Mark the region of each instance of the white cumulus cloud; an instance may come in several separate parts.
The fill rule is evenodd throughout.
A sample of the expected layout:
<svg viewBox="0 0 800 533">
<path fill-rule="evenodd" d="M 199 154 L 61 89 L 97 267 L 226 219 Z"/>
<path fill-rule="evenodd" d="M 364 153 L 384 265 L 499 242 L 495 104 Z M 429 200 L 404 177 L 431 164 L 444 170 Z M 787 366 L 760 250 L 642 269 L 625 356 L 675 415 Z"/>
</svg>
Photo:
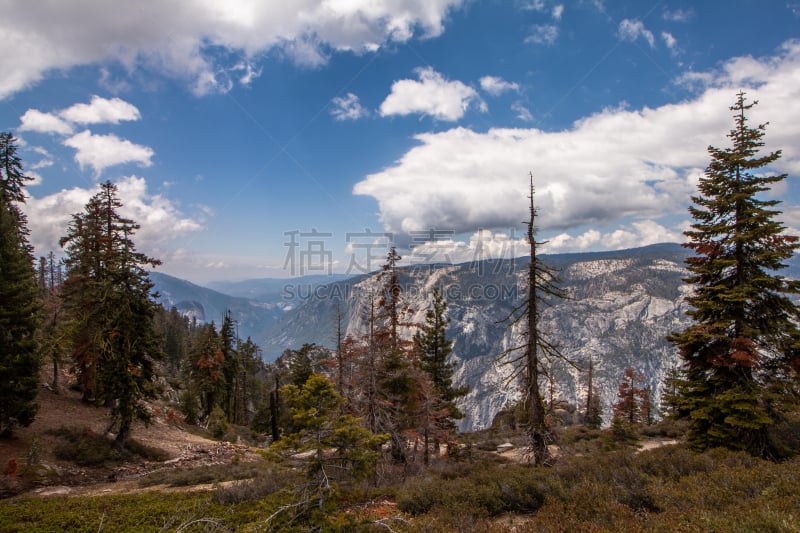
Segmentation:
<svg viewBox="0 0 800 533">
<path fill-rule="evenodd" d="M 332 102 L 333 106 L 331 110 L 331 114 L 337 121 L 356 120 L 364 117 L 369 114 L 368 110 L 362 106 L 358 96 L 352 93 L 347 93 L 345 96 L 332 98 Z"/>
<path fill-rule="evenodd" d="M 634 42 L 640 38 L 646 39 L 651 49 L 655 47 L 655 38 L 652 32 L 645 27 L 642 21 L 634 19 L 625 19 L 620 22 L 618 29 L 618 37 L 624 41 Z"/>
<path fill-rule="evenodd" d="M 405 79 L 396 81 L 392 84 L 391 92 L 379 107 L 381 116 L 417 114 L 429 115 L 439 120 L 450 121 L 457 121 L 463 116 L 472 102 L 480 100 L 476 91 L 472 88 L 459 81 L 450 81 L 430 67 L 415 69 L 418 80 Z"/>
<path fill-rule="evenodd" d="M 530 35 L 525 40 L 526 43 L 539 44 L 549 46 L 554 44 L 557 39 L 559 32 L 558 26 L 553 24 L 539 24 L 532 26 Z"/>
<path fill-rule="evenodd" d="M 129 175 L 116 182 L 118 187 L 119 197 L 123 204 L 119 211 L 122 216 L 132 219 L 142 227 L 133 238 L 138 249 L 152 254 L 159 246 L 202 229 L 202 223 L 198 220 L 184 215 L 171 200 L 163 196 L 149 193 L 145 178 Z M 99 189 L 75 187 L 70 189 L 65 189 L 40 198 L 30 197 L 23 206 L 31 233 L 31 242 L 38 255 L 45 255 L 50 251 L 58 252 L 60 248 L 58 241 L 64 235 L 72 215 L 83 211 L 86 203 Z"/>
<path fill-rule="evenodd" d="M 568 251 L 575 251 L 590 250 L 594 248 L 611 249 L 620 249 L 631 248 L 666 242 L 680 242 L 683 238 L 681 233 L 667 228 L 653 220 L 640 220 L 605 233 L 592 229 L 588 230 L 575 236 L 565 233 L 561 233 L 549 239 L 542 248 L 543 253 L 556 253 Z"/>
<path fill-rule="evenodd" d="M 23 131 L 33 131 L 41 133 L 54 133 L 67 135 L 73 132 L 72 126 L 66 121 L 54 114 L 44 112 L 34 109 L 29 109 L 20 117 L 21 123 L 18 130 Z"/>
<path fill-rule="evenodd" d="M 661 36 L 667 48 L 674 51 L 677 45 L 677 41 L 671 33 L 667 32 L 661 32 Z"/>
<path fill-rule="evenodd" d="M 753 124 L 768 122 L 765 150 L 784 149 L 783 156 L 773 167 L 778 172 L 800 173 L 800 122 L 800 41 L 788 41 L 773 57 L 736 57 L 720 65 L 718 69 L 696 77 L 705 83 L 693 98 L 652 108 L 632 109 L 621 108 L 607 109 L 584 118 L 563 131 L 499 128 L 480 132 L 460 127 L 441 132 L 416 134 L 417 145 L 404 154 L 394 165 L 367 176 L 354 186 L 354 194 L 369 195 L 377 200 L 384 229 L 401 235 L 435 226 L 466 234 L 480 228 L 517 227 L 526 216 L 528 172 L 533 170 L 541 228 L 552 233 L 577 232 L 624 223 L 629 227 L 596 237 L 613 247 L 668 239 L 676 229 L 661 219 L 685 219 L 690 195 L 695 193 L 698 178 L 709 161 L 706 146 L 729 146 L 726 135 L 732 126 L 729 108 L 739 90 L 745 90 L 751 100 L 759 100 L 748 116 Z"/>
<path fill-rule="evenodd" d="M 664 20 L 675 22 L 686 22 L 690 20 L 694 15 L 694 11 L 690 8 L 685 10 L 681 9 L 670 10 L 668 9 L 664 10 L 662 15 Z"/>
<path fill-rule="evenodd" d="M 519 91 L 519 85 L 513 82 L 509 82 L 500 77 L 494 76 L 483 76 L 479 81 L 482 90 L 493 96 L 497 96 L 505 92 L 512 91 L 516 92 Z"/>
<path fill-rule="evenodd" d="M 106 123 L 117 124 L 122 121 L 138 121 L 141 117 L 139 110 L 133 105 L 119 98 L 106 99 L 95 95 L 88 104 L 82 103 L 75 104 L 59 112 L 60 117 L 72 123 L 79 124 L 91 124 Z"/>
<path fill-rule="evenodd" d="M 0 25 L 0 33 L 7 48 L 15 51 L 0 56 L 0 100 L 36 83 L 51 72 L 83 65 L 96 65 L 99 72 L 110 65 L 120 65 L 128 72 L 144 69 L 184 79 L 196 94 L 229 89 L 234 80 L 247 84 L 258 71 L 237 70 L 237 65 L 264 56 L 266 51 L 277 50 L 301 62 L 311 63 L 324 61 L 330 51 L 362 53 L 376 50 L 388 42 L 404 42 L 415 36 L 432 37 L 442 34 L 448 13 L 462 4 L 463 0 L 294 0 L 290 2 L 239 0 L 220 2 L 185 0 L 142 0 L 135 2 L 111 2 L 99 0 L 76 2 L 32 2 L 28 0 L 10 0 L 5 3 Z"/>
<path fill-rule="evenodd" d="M 85 130 L 65 140 L 63 144 L 76 150 L 75 159 L 81 168 L 92 167 L 97 175 L 110 166 L 126 163 L 136 163 L 147 168 L 152 164 L 153 150 L 146 146 L 138 145 L 112 134 L 104 135 L 92 134 L 90 130 Z"/>
<path fill-rule="evenodd" d="M 511 108 L 516 114 L 517 118 L 523 121 L 528 122 L 532 121 L 534 117 L 530 110 L 519 101 L 512 104 Z"/>
</svg>

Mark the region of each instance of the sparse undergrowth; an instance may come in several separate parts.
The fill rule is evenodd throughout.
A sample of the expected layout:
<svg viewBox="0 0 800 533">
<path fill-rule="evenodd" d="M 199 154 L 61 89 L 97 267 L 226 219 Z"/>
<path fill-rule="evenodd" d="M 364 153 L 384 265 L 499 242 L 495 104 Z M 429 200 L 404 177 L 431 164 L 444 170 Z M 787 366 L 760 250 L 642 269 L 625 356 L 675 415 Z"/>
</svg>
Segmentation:
<svg viewBox="0 0 800 533">
<path fill-rule="evenodd" d="M 163 461 L 169 459 L 169 455 L 159 449 L 144 445 L 133 439 L 129 439 L 124 449 L 117 449 L 111 440 L 104 436 L 96 433 L 87 427 L 63 426 L 57 429 L 48 431 L 49 434 L 59 437 L 61 441 L 54 449 L 54 455 L 59 459 L 73 462 L 79 466 L 94 467 L 110 466 L 137 458 L 153 461 Z"/>
<path fill-rule="evenodd" d="M 574 531 L 799 531 L 800 524 L 800 459 L 779 463 L 764 461 L 746 454 L 717 449 L 699 455 L 681 446 L 667 446 L 640 453 L 629 450 L 595 452 L 591 456 L 573 457 L 552 468 L 536 469 L 523 465 L 507 465 L 490 471 L 471 468 L 457 470 L 461 475 L 442 475 L 414 481 L 399 493 L 398 506 L 414 516 L 414 531 Z M 514 509 L 521 493 L 528 504 L 538 504 L 534 512 Z"/>
<path fill-rule="evenodd" d="M 470 461 L 441 460 L 420 475 L 379 489 L 368 483 L 338 488 L 323 512 L 314 512 L 293 520 L 283 519 L 303 496 L 301 479 L 295 471 L 267 462 L 235 466 L 226 475 L 223 468 L 209 468 L 209 483 L 245 476 L 235 483 L 218 486 L 212 493 L 171 494 L 166 498 L 158 492 L 139 495 L 84 498 L 16 498 L 0 502 L 0 521 L 6 531 L 167 531 L 195 521 L 191 531 L 260 531 L 267 526 L 266 520 L 280 509 L 289 510 L 268 523 L 272 531 L 332 530 L 385 531 L 388 523 L 394 531 L 446 532 L 460 531 L 800 531 L 800 457 L 777 464 L 742 453 L 718 449 L 698 454 L 679 444 L 637 453 L 631 448 L 565 458 L 551 468 L 537 468 L 505 461 L 492 454 L 475 453 Z"/>
<path fill-rule="evenodd" d="M 141 478 L 137 484 L 141 487 L 149 487 L 157 485 L 165 485 L 171 487 L 183 487 L 203 484 L 256 479 L 266 479 L 278 477 L 287 477 L 286 472 L 278 472 L 274 465 L 266 462 L 255 462 L 253 463 L 225 464 L 210 465 L 200 468 L 190 468 L 170 470 L 159 470 L 151 473 Z"/>
</svg>

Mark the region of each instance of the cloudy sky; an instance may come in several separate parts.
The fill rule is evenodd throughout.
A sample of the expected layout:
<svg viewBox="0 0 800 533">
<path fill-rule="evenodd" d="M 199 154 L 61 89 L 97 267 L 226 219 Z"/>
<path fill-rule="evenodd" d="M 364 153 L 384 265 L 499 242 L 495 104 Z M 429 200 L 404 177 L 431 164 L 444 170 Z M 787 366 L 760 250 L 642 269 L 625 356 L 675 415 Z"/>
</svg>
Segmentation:
<svg viewBox="0 0 800 533">
<path fill-rule="evenodd" d="M 163 260 L 162 271 L 198 282 L 375 269 L 389 241 L 398 245 L 409 261 L 462 261 L 491 256 L 524 255 L 523 236 L 529 174 L 533 172 L 539 216 L 539 235 L 549 252 L 608 250 L 682 239 L 690 196 L 708 160 L 707 146 L 725 146 L 732 123 L 729 108 L 740 89 L 761 103 L 751 112 L 752 123 L 768 122 L 766 149 L 783 149 L 783 157 L 772 171 L 791 175 L 772 195 L 782 200 L 783 221 L 791 230 L 800 226 L 800 0 L 651 1 L 573 0 L 174 0 L 47 2 L 5 0 L 0 29 L 6 52 L 0 58 L 0 130 L 14 132 L 31 184 L 26 209 L 37 254 L 55 250 L 71 213 L 78 212 L 102 180 L 117 182 L 127 214 L 143 226 L 135 239 L 140 249 Z"/>
</svg>

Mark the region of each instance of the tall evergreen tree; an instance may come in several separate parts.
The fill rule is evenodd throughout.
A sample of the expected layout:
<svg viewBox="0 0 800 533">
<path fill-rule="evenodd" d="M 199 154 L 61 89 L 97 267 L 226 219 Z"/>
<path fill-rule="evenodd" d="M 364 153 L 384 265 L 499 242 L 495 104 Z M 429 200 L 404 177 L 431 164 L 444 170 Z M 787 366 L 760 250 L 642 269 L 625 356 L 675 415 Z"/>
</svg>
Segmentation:
<svg viewBox="0 0 800 533">
<path fill-rule="evenodd" d="M 224 355 L 221 342 L 215 324 L 212 322 L 200 327 L 190 353 L 192 363 L 189 368 L 191 388 L 199 394 L 202 414 L 205 418 L 209 417 L 213 409 L 220 406 L 223 400 L 225 389 L 224 362 Z"/>
<path fill-rule="evenodd" d="M 42 357 L 48 356 L 52 363 L 52 380 L 50 387 L 54 393 L 59 394 L 59 369 L 62 362 L 62 354 L 66 352 L 67 339 L 64 334 L 64 330 L 61 326 L 61 313 L 62 307 L 60 291 L 61 287 L 61 264 L 55 260 L 52 250 L 47 257 L 40 257 L 40 266 L 38 274 L 43 307 L 43 323 L 39 331 L 40 352 Z"/>
<path fill-rule="evenodd" d="M 447 327 L 450 321 L 447 315 L 447 304 L 438 288 L 433 288 L 431 307 L 426 312 L 425 321 L 418 330 L 413 339 L 417 365 L 426 373 L 433 386 L 431 391 L 424 391 L 423 399 L 420 403 L 424 406 L 424 430 L 425 458 L 427 464 L 427 458 L 430 421 L 435 420 L 437 428 L 444 433 L 456 430 L 454 421 L 464 417 L 455 404 L 458 398 L 468 394 L 469 386 L 457 387 L 453 386 L 454 363 L 448 360 L 453 348 L 453 340 L 447 338 Z M 435 449 L 439 448 L 439 438 L 434 438 Z M 439 414 L 433 418 L 432 413 Z"/>
<path fill-rule="evenodd" d="M 534 203 L 533 173 L 530 176 L 529 217 L 527 224 L 527 238 L 530 249 L 530 261 L 528 267 L 528 281 L 527 294 L 522 303 L 513 309 L 509 317 L 512 324 L 523 322 L 527 338 L 523 346 L 510 350 L 506 354 L 521 349 L 523 353 L 509 361 L 523 378 L 526 412 L 526 422 L 531 453 L 534 465 L 546 465 L 550 459 L 548 445 L 554 441 L 554 436 L 547 419 L 545 405 L 539 382 L 543 374 L 543 362 L 547 360 L 561 360 L 573 365 L 544 334 L 541 328 L 541 314 L 544 308 L 552 298 L 562 298 L 566 296 L 558 285 L 555 271 L 544 263 L 537 255 L 538 248 L 544 243 L 536 241 L 536 218 L 538 213 Z"/>
<path fill-rule="evenodd" d="M 683 374 L 678 366 L 672 366 L 667 371 L 662 384 L 661 401 L 659 405 L 659 411 L 662 417 L 667 418 L 674 418 L 677 412 L 676 405 L 679 402 L 681 385 L 683 382 Z"/>
<path fill-rule="evenodd" d="M 40 362 L 36 349 L 35 333 L 40 321 L 40 302 L 31 247 L 28 242 L 28 232 L 26 218 L 17 205 L 25 202 L 24 185 L 29 178 L 24 174 L 20 158 L 16 154 L 16 140 L 11 133 L 0 133 L 0 435 L 10 435 L 15 427 L 26 427 L 32 422 L 38 408 L 34 401 L 38 390 Z"/>
<path fill-rule="evenodd" d="M 235 323 L 231 315 L 230 310 L 227 310 L 224 316 L 222 325 L 220 329 L 220 335 L 221 347 L 224 358 L 223 365 L 224 381 L 225 385 L 224 398 L 222 404 L 228 421 L 236 422 L 236 399 L 241 383 L 240 377 L 242 366 L 237 349 L 238 339 Z"/>
<path fill-rule="evenodd" d="M 107 270 L 103 263 L 104 242 L 101 198 L 97 194 L 90 199 L 82 213 L 73 214 L 72 219 L 67 229 L 67 235 L 60 239 L 60 244 L 66 251 L 64 262 L 66 270 L 66 278 L 61 289 L 61 294 L 66 316 L 61 326 L 65 331 L 65 335 L 71 342 L 70 354 L 82 394 L 82 400 L 86 402 L 95 401 L 99 395 L 98 386 L 96 379 L 98 366 L 100 361 L 100 347 L 103 342 L 103 326 L 107 317 L 102 306 L 96 303 L 104 301 L 104 289 L 109 283 Z"/>
<path fill-rule="evenodd" d="M 387 259 L 377 279 L 383 284 L 376 315 L 372 314 L 371 319 L 377 318 L 378 327 L 373 330 L 375 323 L 371 325 L 372 350 L 371 355 L 379 355 L 376 371 L 376 393 L 375 402 L 378 430 L 388 433 L 390 437 L 392 459 L 397 463 L 406 463 L 408 459 L 405 449 L 406 432 L 415 427 L 414 414 L 417 408 L 415 404 L 414 389 L 415 381 L 411 365 L 412 343 L 404 340 L 400 337 L 400 328 L 408 325 L 403 318 L 411 312 L 402 300 L 402 287 L 399 280 L 398 262 L 402 259 L 392 246 L 387 255 Z"/>
<path fill-rule="evenodd" d="M 670 339 L 680 350 L 685 376 L 676 404 L 678 415 L 690 421 L 689 443 L 697 449 L 720 446 L 744 449 L 758 456 L 771 456 L 776 452 L 769 438 L 769 428 L 781 419 L 782 404 L 789 398 L 787 380 L 795 379 L 800 368 L 800 313 L 789 296 L 800 292 L 800 283 L 786 279 L 778 273 L 799 246 L 797 237 L 784 234 L 785 227 L 775 218 L 781 213 L 774 208 L 780 201 L 765 199 L 763 193 L 787 178 L 786 174 L 770 175 L 764 169 L 781 158 L 780 150 L 759 156 L 765 133 L 765 124 L 749 127 L 746 114 L 757 102 L 746 104 L 745 93 L 739 93 L 733 106 L 735 126 L 728 135 L 733 145 L 729 148 L 709 147 L 711 161 L 698 186 L 699 192 L 689 209 L 694 220 L 685 245 L 696 253 L 685 262 L 690 275 L 685 281 L 695 287 L 688 300 L 693 324 L 682 332 L 671 335 Z"/>
<path fill-rule="evenodd" d="M 629 425 L 642 424 L 650 423 L 651 419 L 651 406 L 649 390 L 644 385 L 644 375 L 635 371 L 633 368 L 629 367 L 624 370 L 623 378 L 619 385 L 618 394 L 618 400 L 613 406 L 614 416 L 619 418 Z"/>
<path fill-rule="evenodd" d="M 595 429 L 599 429 L 602 425 L 602 408 L 600 396 L 595 389 L 594 376 L 594 362 L 590 355 L 589 361 L 587 381 L 587 396 L 584 422 L 587 427 Z"/>
<path fill-rule="evenodd" d="M 125 446 L 135 420 L 148 420 L 148 413 L 141 403 L 142 399 L 154 396 L 153 379 L 153 359 L 161 355 L 154 324 L 157 306 L 152 298 L 153 285 L 145 268 L 161 263 L 136 251 L 132 238 L 139 226 L 133 221 L 120 216 L 118 210 L 122 205 L 115 184 L 106 182 L 89 202 L 84 213 L 76 216 L 61 243 L 67 245 L 68 276 L 64 295 L 65 303 L 74 314 L 72 333 L 75 353 L 83 371 L 91 367 L 91 377 L 84 375 L 83 385 L 90 387 L 96 399 L 110 406 L 117 427 L 116 443 L 119 448 Z M 86 288 L 87 292 L 77 292 L 78 288 Z"/>
</svg>

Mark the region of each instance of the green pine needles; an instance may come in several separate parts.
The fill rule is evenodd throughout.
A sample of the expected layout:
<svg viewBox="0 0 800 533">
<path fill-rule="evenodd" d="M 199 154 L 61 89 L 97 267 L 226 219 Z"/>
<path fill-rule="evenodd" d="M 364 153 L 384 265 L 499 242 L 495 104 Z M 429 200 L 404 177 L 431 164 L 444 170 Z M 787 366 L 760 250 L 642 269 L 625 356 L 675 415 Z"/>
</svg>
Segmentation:
<svg viewBox="0 0 800 533">
<path fill-rule="evenodd" d="M 685 245 L 696 253 L 685 262 L 690 275 L 684 280 L 695 288 L 687 299 L 692 308 L 687 313 L 695 322 L 684 331 L 671 335 L 670 340 L 679 348 L 683 364 L 683 376 L 674 399 L 677 416 L 690 420 L 689 443 L 698 450 L 720 446 L 746 450 L 755 455 L 766 457 L 779 457 L 787 453 L 771 430 L 797 402 L 797 373 L 800 368 L 800 312 L 789 296 L 800 292 L 800 283 L 786 279 L 778 273 L 799 246 L 798 237 L 785 234 L 785 228 L 776 218 L 781 213 L 773 208 L 780 203 L 763 195 L 774 185 L 786 179 L 787 174 L 769 175 L 766 169 L 781 157 L 780 150 L 760 156 L 766 124 L 750 127 L 746 114 L 758 102 L 746 103 L 745 94 L 740 92 L 733 107 L 735 127 L 728 135 L 732 142 L 731 148 L 708 147 L 712 159 L 698 186 L 699 192 L 689 210 L 694 220 Z"/>
<path fill-rule="evenodd" d="M 40 363 L 35 335 L 40 321 L 41 300 L 33 264 L 32 249 L 28 242 L 28 232 L 26 219 L 18 205 L 25 202 L 24 185 L 30 178 L 25 176 L 21 161 L 16 154 L 16 140 L 11 133 L 0 133 L 0 436 L 10 435 L 16 427 L 26 427 L 32 422 L 38 408 L 34 401 L 38 391 Z"/>
</svg>

